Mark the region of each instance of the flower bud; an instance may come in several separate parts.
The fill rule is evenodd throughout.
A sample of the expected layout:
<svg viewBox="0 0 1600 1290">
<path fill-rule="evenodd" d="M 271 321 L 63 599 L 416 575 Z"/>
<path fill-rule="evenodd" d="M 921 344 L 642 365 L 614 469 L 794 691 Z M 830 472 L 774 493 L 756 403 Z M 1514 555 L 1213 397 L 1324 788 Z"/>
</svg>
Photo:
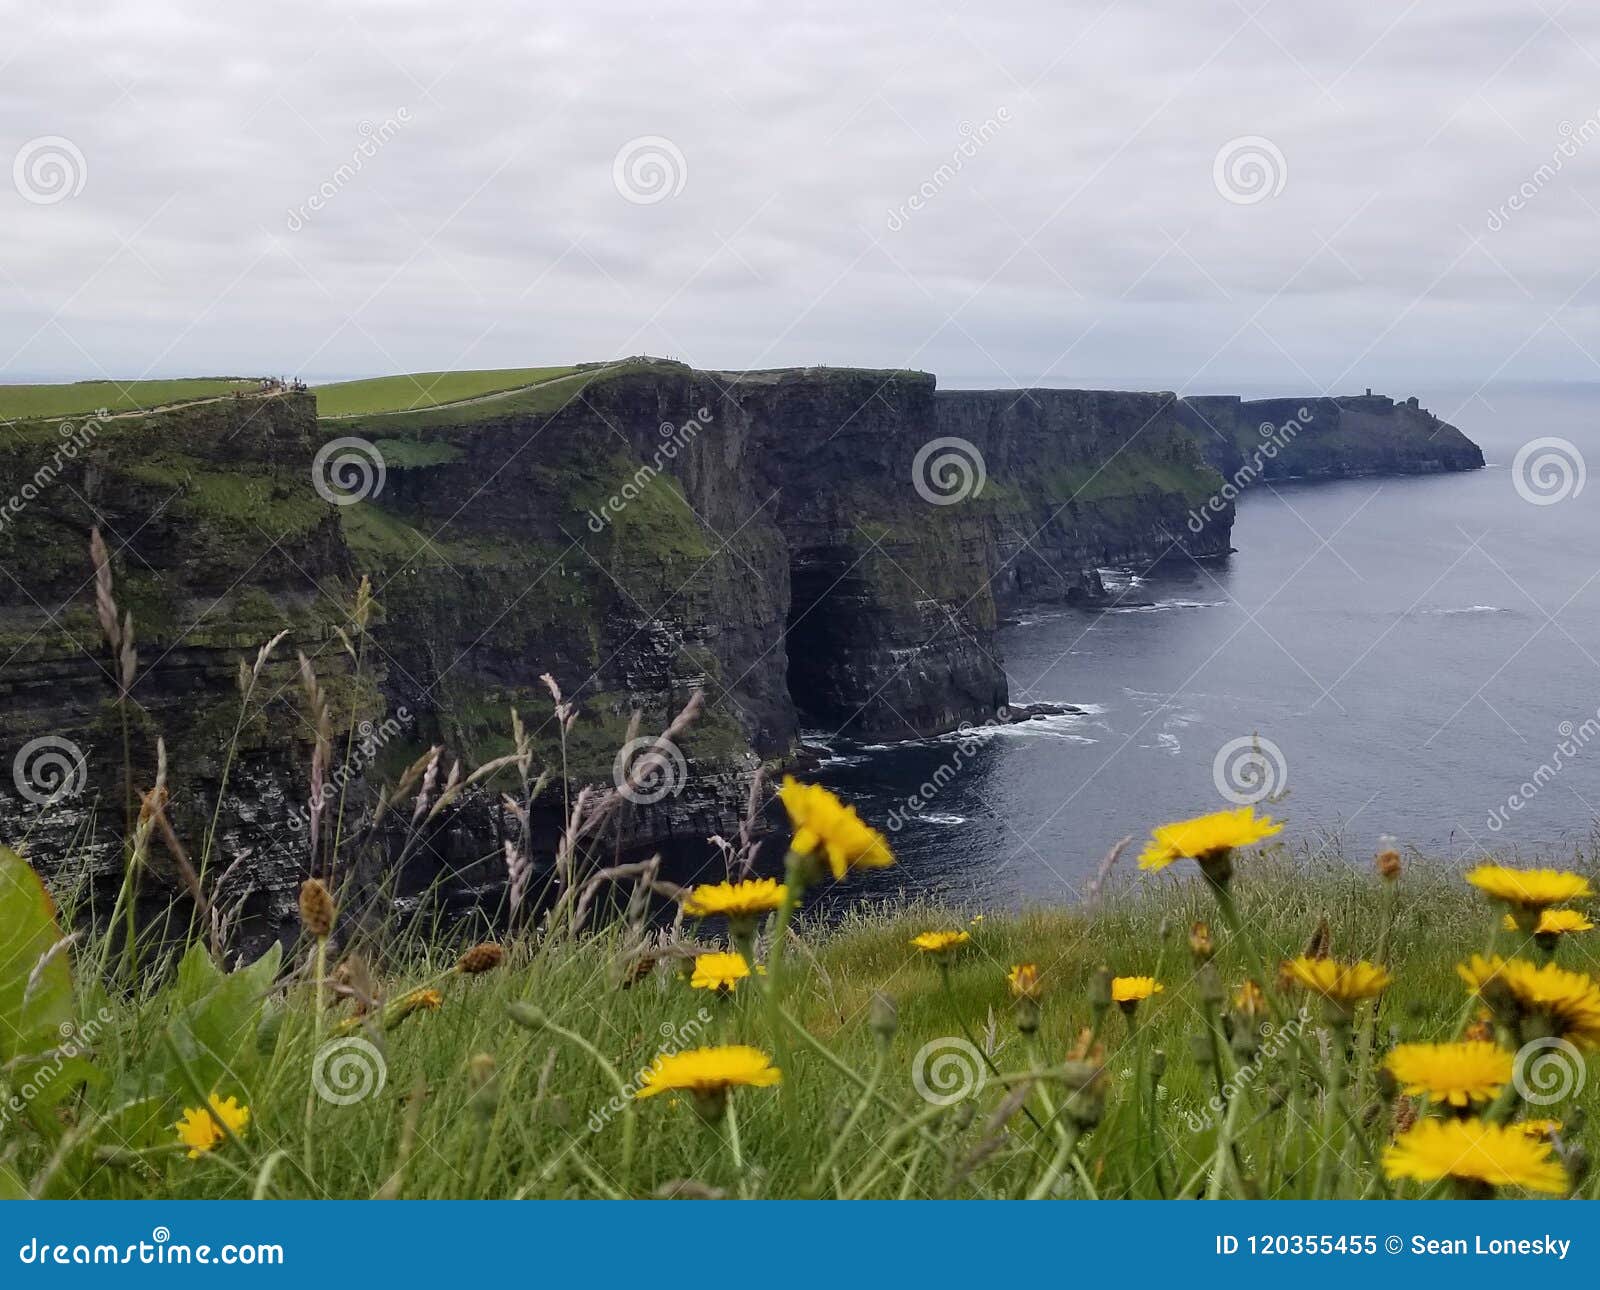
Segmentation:
<svg viewBox="0 0 1600 1290">
<path fill-rule="evenodd" d="M 893 1039 L 898 1027 L 898 1019 L 897 1008 L 892 998 L 881 992 L 875 992 L 872 998 L 869 1015 L 869 1025 L 879 1044 L 886 1047 Z"/>
<path fill-rule="evenodd" d="M 1390 835 L 1383 835 L 1379 840 L 1375 863 L 1380 876 L 1386 881 L 1395 881 L 1401 874 L 1401 858 L 1396 839 Z"/>
<path fill-rule="evenodd" d="M 302 883 L 298 898 L 299 915 L 305 931 L 317 939 L 324 939 L 329 936 L 336 916 L 336 906 L 332 895 L 319 879 L 311 878 Z"/>
<path fill-rule="evenodd" d="M 1102 1016 L 1112 1004 L 1112 988 L 1113 974 L 1108 966 L 1101 966 L 1092 975 L 1089 988 L 1089 1000 L 1091 1008 L 1096 1016 Z"/>
<path fill-rule="evenodd" d="M 1209 925 L 1204 921 L 1197 921 L 1191 927 L 1188 941 L 1192 956 L 1197 963 L 1208 962 L 1215 953 L 1214 939 Z"/>
<path fill-rule="evenodd" d="M 492 942 L 485 942 L 474 945 L 462 954 L 456 965 L 456 971 L 463 974 L 470 975 L 485 973 L 499 966 L 504 959 L 504 950 L 500 945 Z"/>
</svg>

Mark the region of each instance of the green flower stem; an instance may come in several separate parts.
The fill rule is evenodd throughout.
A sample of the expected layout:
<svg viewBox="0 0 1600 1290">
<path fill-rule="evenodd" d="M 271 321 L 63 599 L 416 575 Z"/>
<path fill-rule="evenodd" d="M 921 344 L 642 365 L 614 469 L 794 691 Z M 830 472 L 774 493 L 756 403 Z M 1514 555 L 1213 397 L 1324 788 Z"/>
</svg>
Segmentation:
<svg viewBox="0 0 1600 1290">
<path fill-rule="evenodd" d="M 830 1145 L 827 1154 L 814 1173 L 808 1192 L 811 1196 L 819 1196 L 846 1142 L 875 1096 L 887 1063 L 888 1045 L 880 1045 L 876 1062 L 845 1123 Z"/>
<path fill-rule="evenodd" d="M 1328 1198 L 1334 1185 L 1335 1168 L 1342 1158 L 1343 1153 L 1336 1144 L 1342 1118 L 1342 1083 L 1344 1071 L 1345 1050 L 1349 1034 L 1349 1025 L 1335 1022 L 1331 1029 L 1329 1054 L 1325 1067 L 1322 1141 L 1318 1154 L 1318 1167 L 1314 1196 L 1318 1199 Z"/>
<path fill-rule="evenodd" d="M 555 1022 L 534 1006 L 523 1001 L 509 1004 L 507 1010 L 513 1021 L 535 1032 L 546 1029 L 569 1041 L 589 1055 L 610 1079 L 622 1102 L 623 1138 L 621 1175 L 624 1192 L 631 1195 L 636 1128 L 635 1100 L 615 1066 L 591 1041 L 577 1032 Z"/>
<path fill-rule="evenodd" d="M 1027 1195 L 1029 1200 L 1045 1199 L 1050 1195 L 1072 1156 L 1082 1133 L 1081 1128 L 1075 1124 L 1061 1127 L 1057 1152 L 1036 1184 Z"/>
<path fill-rule="evenodd" d="M 938 965 L 944 994 L 966 1042 L 977 1052 L 992 1075 L 999 1077 L 1001 1072 L 984 1048 L 978 1044 L 958 1006 L 951 981 L 949 965 L 945 955 L 941 953 L 938 960 Z M 1044 1126 L 1025 1105 L 1022 1110 L 1037 1130 L 1043 1132 Z"/>
</svg>

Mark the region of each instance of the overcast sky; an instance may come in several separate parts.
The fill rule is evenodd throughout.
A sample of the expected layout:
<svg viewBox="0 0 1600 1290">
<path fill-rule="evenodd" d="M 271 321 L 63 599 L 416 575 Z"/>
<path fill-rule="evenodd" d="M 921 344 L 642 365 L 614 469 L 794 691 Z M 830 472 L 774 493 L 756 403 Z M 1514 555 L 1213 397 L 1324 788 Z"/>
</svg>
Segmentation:
<svg viewBox="0 0 1600 1290">
<path fill-rule="evenodd" d="M 1600 378 L 1600 12 L 1593 3 L 1526 0 L 1168 2 L 910 3 L 252 3 L 0 3 L 0 301 L 0 379 L 280 372 L 316 379 L 412 370 L 532 365 L 655 353 L 721 369 L 822 363 L 926 368 L 950 386 L 1129 385 L 1183 390 L 1408 388 L 1443 380 Z"/>
</svg>

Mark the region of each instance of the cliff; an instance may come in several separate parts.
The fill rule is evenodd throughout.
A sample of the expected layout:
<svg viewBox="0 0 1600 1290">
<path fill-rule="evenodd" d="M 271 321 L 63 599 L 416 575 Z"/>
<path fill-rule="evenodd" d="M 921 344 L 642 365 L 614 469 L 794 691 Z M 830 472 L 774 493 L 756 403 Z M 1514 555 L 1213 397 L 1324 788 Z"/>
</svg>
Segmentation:
<svg viewBox="0 0 1600 1290">
<path fill-rule="evenodd" d="M 1415 397 L 1400 401 L 1369 392 L 1365 395 L 1335 398 L 1245 400 L 1224 396 L 1192 397 L 1183 400 L 1182 419 L 1194 435 L 1208 463 L 1241 488 L 1265 480 L 1433 473 L 1477 469 L 1485 465 L 1481 450 L 1460 431 L 1420 406 Z"/>
<path fill-rule="evenodd" d="M 608 784 L 633 712 L 656 731 L 699 688 L 708 709 L 682 742 L 687 788 L 625 814 L 619 848 L 702 843 L 733 828 L 754 766 L 790 756 L 805 722 L 884 740 L 921 736 L 992 718 L 1008 697 L 995 637 L 998 615 L 1025 602 L 1093 600 L 1101 567 L 1226 553 L 1233 511 L 1215 466 L 1233 466 L 1269 405 L 1152 394 L 1053 390 L 940 392 L 926 373 L 819 369 L 729 374 L 641 359 L 585 369 L 520 391 L 412 412 L 318 420 L 312 393 L 236 398 L 76 428 L 32 422 L 0 434 L 0 466 L 11 485 L 36 484 L 0 528 L 0 697 L 12 751 L 37 737 L 64 740 L 85 755 L 81 792 L 46 806 L 0 777 L 0 836 L 19 839 L 58 883 L 80 877 L 98 891 L 120 873 L 122 731 L 113 673 L 95 616 L 87 533 L 98 525 L 111 551 L 117 599 L 133 611 L 140 653 L 129 738 L 141 783 L 148 784 L 158 732 L 172 753 L 173 811 L 187 837 L 204 835 L 239 715 L 236 674 L 277 631 L 289 632 L 243 725 L 221 817 L 220 857 L 249 852 L 250 914 L 268 929 L 287 923 L 307 852 L 294 812 L 305 799 L 309 737 L 293 651 L 305 651 L 328 690 L 340 756 L 353 733 L 356 799 L 436 742 L 471 767 L 508 749 L 512 707 L 529 722 L 541 763 L 584 783 Z M 1473 446 L 1440 422 L 1424 441 L 1420 412 L 1315 399 L 1316 425 L 1294 441 L 1301 473 L 1468 466 Z M 402 875 L 373 868 L 400 896 L 432 888 L 467 897 L 499 881 L 502 821 L 494 794 L 481 793 L 448 815 Z M 356 665 L 341 629 L 363 574 L 382 608 Z M 564 745 L 539 674 L 549 672 L 582 712 Z M 1194 531 L 1187 518 L 1209 504 L 1211 522 Z"/>
</svg>

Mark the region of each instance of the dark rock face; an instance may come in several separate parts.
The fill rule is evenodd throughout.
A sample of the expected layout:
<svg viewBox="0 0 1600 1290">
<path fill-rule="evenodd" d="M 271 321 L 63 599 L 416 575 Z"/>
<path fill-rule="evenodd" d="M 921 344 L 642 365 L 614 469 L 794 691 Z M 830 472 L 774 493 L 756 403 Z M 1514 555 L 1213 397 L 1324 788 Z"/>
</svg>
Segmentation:
<svg viewBox="0 0 1600 1290">
<path fill-rule="evenodd" d="M 1243 401 L 1225 396 L 1184 399 L 1181 417 L 1194 434 L 1208 463 L 1241 488 L 1264 479 L 1327 478 L 1392 474 L 1415 474 L 1476 469 L 1485 465 L 1481 450 L 1457 429 L 1420 407 L 1415 397 L 1398 402 L 1385 396 L 1370 394 L 1352 397 Z"/>
<path fill-rule="evenodd" d="M 511 708 L 528 722 L 541 764 L 571 782 L 608 786 L 633 713 L 654 733 L 700 688 L 707 710 L 683 740 L 684 791 L 620 813 L 620 853 L 732 834 L 755 767 L 794 755 L 802 721 L 884 740 L 921 736 L 992 718 L 1008 699 L 995 633 L 1000 614 L 1028 602 L 1088 602 L 1103 594 L 1099 568 L 1225 554 L 1234 511 L 1222 481 L 1245 465 L 1260 422 L 1293 418 L 1300 404 L 1069 390 L 939 392 L 928 374 L 824 369 L 725 374 L 643 359 L 456 407 L 318 422 L 311 394 L 233 400 L 105 423 L 0 530 L 0 702 L 7 718 L 6 761 L 35 736 L 64 737 L 87 754 L 83 792 L 42 807 L 0 773 L 0 837 L 19 839 L 57 885 L 81 879 L 100 890 L 120 879 L 122 712 L 128 712 L 137 787 L 149 786 L 157 734 L 168 743 L 175 823 L 194 842 L 205 836 L 236 727 L 239 742 L 219 816 L 217 861 L 249 851 L 250 915 L 268 930 L 288 925 L 308 854 L 302 827 L 310 728 L 299 692 L 295 651 L 306 653 L 329 695 L 339 756 L 353 736 L 352 802 L 438 743 L 469 769 L 508 751 Z M 1482 456 L 1453 428 L 1389 399 L 1320 400 L 1263 476 L 1471 468 Z M 508 821 L 493 791 L 451 810 L 393 884 L 401 897 L 431 888 L 466 899 L 497 889 Z M 130 703 L 120 709 L 94 610 L 87 533 L 98 523 L 112 551 L 118 600 L 134 612 L 141 661 Z M 367 443 L 386 468 L 381 492 L 336 505 L 314 481 L 316 451 L 342 437 Z M 0 431 L 4 492 L 18 489 L 58 453 L 59 426 L 37 423 Z M 356 662 L 340 633 L 363 574 L 381 608 Z M 288 631 L 241 725 L 236 673 L 278 631 Z M 549 672 L 581 713 L 563 740 L 539 675 Z M 553 838 L 561 793 L 552 788 L 535 844 Z M 362 862 L 382 876 L 382 854 Z"/>
</svg>

